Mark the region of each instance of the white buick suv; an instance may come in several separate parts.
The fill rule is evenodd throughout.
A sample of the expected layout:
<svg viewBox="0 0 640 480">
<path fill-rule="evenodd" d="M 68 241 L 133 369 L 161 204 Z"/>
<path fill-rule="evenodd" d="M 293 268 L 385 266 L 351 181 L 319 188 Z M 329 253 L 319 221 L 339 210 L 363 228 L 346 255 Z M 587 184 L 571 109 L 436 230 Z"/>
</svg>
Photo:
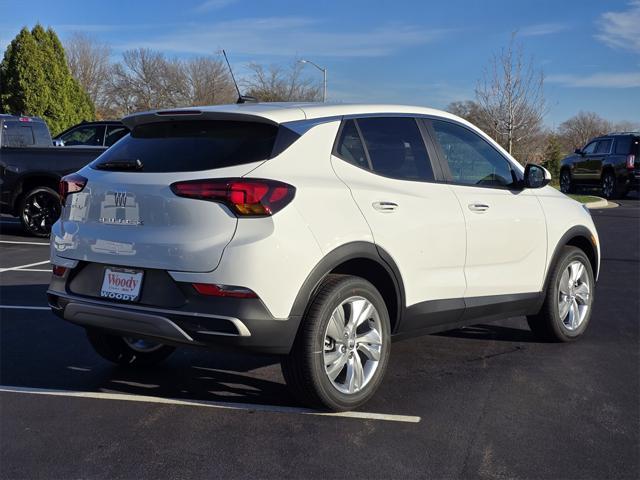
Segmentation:
<svg viewBox="0 0 640 480">
<path fill-rule="evenodd" d="M 590 319 L 600 258 L 598 235 L 588 211 L 549 185 L 550 174 L 537 164 L 523 168 L 493 140 L 468 122 L 445 112 L 419 107 L 371 105 L 246 104 L 147 112 L 129 116 L 122 121 L 132 131 L 92 163 L 61 181 L 62 215 L 51 231 L 51 258 L 54 268 L 48 295 L 54 313 L 86 329 L 90 343 L 105 359 L 124 365 L 153 364 L 166 358 L 180 344 L 212 349 L 229 348 L 281 355 L 284 378 L 301 401 L 313 407 L 337 410 L 356 408 L 372 396 L 383 379 L 393 338 L 431 333 L 501 318 L 525 315 L 534 334 L 543 340 L 572 341 L 584 333 Z"/>
</svg>

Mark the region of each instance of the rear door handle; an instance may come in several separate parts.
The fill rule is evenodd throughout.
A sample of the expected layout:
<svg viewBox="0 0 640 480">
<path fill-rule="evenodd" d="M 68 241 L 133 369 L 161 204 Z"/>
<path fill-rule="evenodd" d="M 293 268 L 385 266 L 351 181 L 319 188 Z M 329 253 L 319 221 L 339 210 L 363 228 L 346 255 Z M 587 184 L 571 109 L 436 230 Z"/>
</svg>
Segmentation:
<svg viewBox="0 0 640 480">
<path fill-rule="evenodd" d="M 469 210 L 479 213 L 485 212 L 489 209 L 489 205 L 480 203 L 472 203 L 468 205 Z"/>
<path fill-rule="evenodd" d="M 373 208 L 379 211 L 384 213 L 388 213 L 396 211 L 399 205 L 393 202 L 385 201 L 381 201 L 379 202 L 375 202 L 372 204 Z"/>
</svg>

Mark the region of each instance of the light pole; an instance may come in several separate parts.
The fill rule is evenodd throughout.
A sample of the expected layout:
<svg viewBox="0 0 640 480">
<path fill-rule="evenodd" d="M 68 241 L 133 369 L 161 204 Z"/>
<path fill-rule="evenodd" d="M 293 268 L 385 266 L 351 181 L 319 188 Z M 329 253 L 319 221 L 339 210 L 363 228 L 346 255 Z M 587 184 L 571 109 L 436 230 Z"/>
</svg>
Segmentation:
<svg viewBox="0 0 640 480">
<path fill-rule="evenodd" d="M 327 69 L 319 66 L 315 63 L 312 61 L 304 59 L 302 59 L 298 62 L 305 64 L 310 64 L 319 70 L 323 73 L 323 103 L 326 102 L 327 90 Z"/>
</svg>

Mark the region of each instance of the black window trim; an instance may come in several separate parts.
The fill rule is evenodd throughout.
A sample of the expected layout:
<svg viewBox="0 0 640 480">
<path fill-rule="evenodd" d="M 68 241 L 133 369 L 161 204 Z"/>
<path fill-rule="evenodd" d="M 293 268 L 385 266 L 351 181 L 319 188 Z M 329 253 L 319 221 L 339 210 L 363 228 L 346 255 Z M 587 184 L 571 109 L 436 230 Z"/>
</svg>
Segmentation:
<svg viewBox="0 0 640 480">
<path fill-rule="evenodd" d="M 430 144 L 429 140 L 425 137 L 425 132 L 421 125 L 421 116 L 409 114 L 381 114 L 346 115 L 341 118 L 341 122 L 333 144 L 331 154 L 348 164 L 372 174 L 380 177 L 398 181 L 403 181 L 425 183 L 444 183 L 439 162 L 434 158 L 435 152 Z M 394 177 L 381 174 L 373 169 L 369 152 L 358 124 L 358 119 L 363 118 L 413 118 L 420 133 L 428 158 L 434 178 L 433 180 L 417 179 L 407 179 Z M 353 120 L 365 153 L 369 168 L 365 168 L 350 162 L 339 154 L 338 149 L 343 130 L 346 124 L 349 120 Z"/>
<path fill-rule="evenodd" d="M 421 119 L 430 136 L 437 154 L 437 159 L 444 174 L 443 176 L 445 180 L 441 183 L 446 183 L 451 185 L 468 187 L 515 191 L 522 191 L 524 184 L 523 175 L 510 159 L 502 154 L 492 143 L 488 141 L 468 126 L 450 119 L 436 116 L 425 116 Z M 506 186 L 496 185 L 482 185 L 459 182 L 454 181 L 447 161 L 437 140 L 436 133 L 432 123 L 433 120 L 450 123 L 463 128 L 485 141 L 509 166 L 512 172 L 518 177 L 518 181 L 511 185 Z"/>
</svg>

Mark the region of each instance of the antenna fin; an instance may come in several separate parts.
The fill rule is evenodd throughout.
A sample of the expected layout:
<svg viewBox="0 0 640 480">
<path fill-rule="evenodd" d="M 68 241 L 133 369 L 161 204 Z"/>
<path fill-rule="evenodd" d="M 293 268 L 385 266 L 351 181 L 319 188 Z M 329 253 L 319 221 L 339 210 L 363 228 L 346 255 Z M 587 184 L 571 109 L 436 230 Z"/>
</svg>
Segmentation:
<svg viewBox="0 0 640 480">
<path fill-rule="evenodd" d="M 224 49 L 221 49 L 226 62 L 233 82 L 235 87 L 238 94 L 238 98 L 236 103 L 241 104 L 248 102 L 258 102 L 257 98 L 250 96 L 243 96 L 240 91 L 238 84 L 236 80 L 232 69 L 226 53 Z"/>
</svg>

